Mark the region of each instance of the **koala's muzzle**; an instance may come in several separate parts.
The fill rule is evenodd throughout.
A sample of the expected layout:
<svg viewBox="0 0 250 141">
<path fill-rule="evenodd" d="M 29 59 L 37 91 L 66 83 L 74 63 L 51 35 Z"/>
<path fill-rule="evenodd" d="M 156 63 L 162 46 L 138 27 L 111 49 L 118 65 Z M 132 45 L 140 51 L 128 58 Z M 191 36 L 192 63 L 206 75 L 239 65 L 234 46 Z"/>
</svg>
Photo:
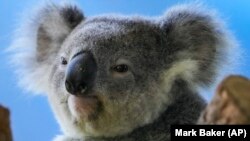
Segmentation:
<svg viewBox="0 0 250 141">
<path fill-rule="evenodd" d="M 92 54 L 88 52 L 79 52 L 81 53 L 77 53 L 71 60 L 68 65 L 68 67 L 66 73 L 66 80 L 65 82 L 66 90 L 70 93 L 74 95 L 84 95 L 86 91 L 87 90 L 88 90 L 93 86 L 94 80 L 96 75 L 97 67 L 95 60 Z"/>
</svg>

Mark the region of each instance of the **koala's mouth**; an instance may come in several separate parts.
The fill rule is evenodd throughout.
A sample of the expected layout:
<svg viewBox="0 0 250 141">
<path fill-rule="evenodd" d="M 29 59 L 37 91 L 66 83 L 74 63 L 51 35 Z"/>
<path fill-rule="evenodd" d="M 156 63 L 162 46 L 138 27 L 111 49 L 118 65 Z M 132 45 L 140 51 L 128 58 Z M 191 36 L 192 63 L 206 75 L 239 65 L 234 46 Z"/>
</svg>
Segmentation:
<svg viewBox="0 0 250 141">
<path fill-rule="evenodd" d="M 86 121 L 93 120 L 97 119 L 99 114 L 102 110 L 102 105 L 100 101 L 97 96 L 78 96 L 70 95 L 68 99 L 68 103 L 69 109 L 71 113 L 75 118 Z"/>
</svg>

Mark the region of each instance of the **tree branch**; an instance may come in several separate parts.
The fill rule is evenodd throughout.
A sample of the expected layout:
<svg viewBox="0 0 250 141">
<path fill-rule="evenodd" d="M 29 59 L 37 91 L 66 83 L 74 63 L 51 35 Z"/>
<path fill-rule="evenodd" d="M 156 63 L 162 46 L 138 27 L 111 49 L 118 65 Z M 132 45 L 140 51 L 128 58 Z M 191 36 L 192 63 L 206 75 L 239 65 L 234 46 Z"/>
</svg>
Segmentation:
<svg viewBox="0 0 250 141">
<path fill-rule="evenodd" d="M 12 141 L 12 137 L 10 123 L 10 113 L 8 109 L 0 105 L 0 141 Z"/>
<path fill-rule="evenodd" d="M 221 82 L 216 91 L 216 93 L 211 101 L 201 115 L 198 124 L 250 124 L 250 82 L 247 78 L 240 76 L 229 76 Z"/>
</svg>

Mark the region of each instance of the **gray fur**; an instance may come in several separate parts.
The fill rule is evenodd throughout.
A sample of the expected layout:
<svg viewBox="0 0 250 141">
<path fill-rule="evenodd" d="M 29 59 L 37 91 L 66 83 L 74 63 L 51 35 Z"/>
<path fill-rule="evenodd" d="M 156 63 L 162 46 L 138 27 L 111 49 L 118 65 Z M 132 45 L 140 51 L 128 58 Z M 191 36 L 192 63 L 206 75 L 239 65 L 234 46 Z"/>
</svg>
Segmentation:
<svg viewBox="0 0 250 141">
<path fill-rule="evenodd" d="M 74 6 L 64 6 L 50 5 L 42 8 L 31 25 L 25 28 L 30 33 L 21 35 L 13 44 L 14 56 L 14 61 L 17 65 L 20 81 L 27 90 L 46 93 L 56 117 L 63 131 L 64 135 L 56 137 L 53 141 L 166 141 L 170 140 L 170 124 L 194 124 L 205 105 L 204 100 L 198 95 L 198 88 L 203 85 L 208 86 L 214 80 L 218 67 L 230 48 L 234 46 L 228 33 L 216 16 L 209 11 L 204 10 L 196 5 L 186 5 L 176 6 L 168 10 L 166 14 L 156 19 L 136 16 L 105 15 L 87 18 Z M 65 71 L 68 65 L 62 65 L 59 58 L 64 57 L 70 63 L 71 57 L 82 51 L 88 51 L 92 53 L 98 66 L 96 79 L 90 94 L 97 96 L 99 101 L 98 109 L 92 117 L 81 118 L 77 112 L 71 110 L 71 104 L 68 100 L 70 95 L 65 88 Z M 118 64 L 126 64 L 130 67 L 126 74 L 118 74 L 112 71 L 112 67 Z M 35 37 L 26 36 L 30 34 Z M 21 56 L 22 61 L 18 62 Z"/>
</svg>

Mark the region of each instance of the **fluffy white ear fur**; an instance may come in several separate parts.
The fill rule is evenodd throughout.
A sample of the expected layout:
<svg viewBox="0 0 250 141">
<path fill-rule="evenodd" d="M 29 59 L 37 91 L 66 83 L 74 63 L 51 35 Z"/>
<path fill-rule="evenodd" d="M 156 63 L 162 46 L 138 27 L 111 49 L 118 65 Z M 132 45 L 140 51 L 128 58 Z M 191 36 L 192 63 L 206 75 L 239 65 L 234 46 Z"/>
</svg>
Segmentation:
<svg viewBox="0 0 250 141">
<path fill-rule="evenodd" d="M 15 32 L 13 41 L 11 45 L 6 51 L 11 54 L 10 59 L 11 64 L 15 70 L 18 77 L 19 86 L 25 90 L 38 94 L 45 93 L 49 91 L 49 80 L 51 65 L 55 61 L 55 57 L 54 53 L 60 48 L 62 40 L 58 39 L 64 38 L 70 33 L 73 27 L 70 27 L 69 23 L 66 22 L 60 10 L 68 6 L 70 6 L 73 4 L 66 4 L 64 3 L 59 6 L 51 3 L 50 4 L 46 3 L 39 7 L 29 11 L 29 13 L 24 13 L 26 14 L 24 18 Z M 41 26 L 47 35 L 50 39 L 49 46 L 48 48 L 41 48 L 42 51 L 46 50 L 46 54 L 51 54 L 50 56 L 46 56 L 47 60 L 39 61 L 38 56 L 38 31 Z"/>
<path fill-rule="evenodd" d="M 212 18 L 214 20 L 210 20 L 210 23 L 206 23 L 210 26 L 214 28 L 215 32 L 219 32 L 215 36 L 218 40 L 215 48 L 216 48 L 215 62 L 211 66 L 207 66 L 214 69 L 207 69 L 207 71 L 212 70 L 216 72 L 216 77 L 215 83 L 219 80 L 235 70 L 235 66 L 238 66 L 241 53 L 239 46 L 234 37 L 227 28 L 226 24 L 222 21 L 220 17 L 217 12 L 213 10 L 209 10 L 201 3 L 197 2 L 195 3 L 185 4 L 179 5 L 172 7 L 166 11 L 164 19 L 171 19 L 171 17 L 175 17 L 176 13 L 190 13 L 190 15 L 199 15 Z M 185 79 L 194 81 L 195 83 L 191 85 L 195 87 L 206 86 L 203 81 L 198 81 L 203 79 L 200 77 L 207 77 L 201 74 L 205 72 L 199 72 L 198 68 L 200 63 L 204 60 L 209 60 L 206 55 L 206 49 L 204 52 L 200 52 L 199 56 L 201 57 L 196 60 L 192 59 L 193 53 L 188 51 L 189 52 L 180 53 L 179 56 L 180 60 L 173 64 L 173 67 L 165 73 L 165 77 L 173 78 L 179 75 L 183 75 Z M 188 69 L 191 70 L 190 73 L 186 73 Z M 164 20 L 163 20 L 163 22 L 169 22 Z M 184 23 L 178 23 L 181 25 Z M 210 79 L 212 78 L 207 78 Z"/>
<path fill-rule="evenodd" d="M 37 63 L 36 58 L 37 37 L 37 33 L 40 20 L 39 18 L 34 19 L 30 19 L 26 18 L 19 26 L 17 30 L 15 32 L 14 39 L 8 51 L 12 53 L 10 57 L 11 61 L 11 65 L 13 65 L 17 75 L 18 75 L 18 80 L 20 87 L 24 89 L 25 90 L 30 91 L 36 93 L 44 93 L 44 89 L 47 89 L 47 86 L 46 86 L 48 78 L 44 73 L 48 71 L 48 66 L 46 65 L 41 65 Z M 37 9 L 34 15 L 38 14 L 39 9 L 38 11 Z"/>
</svg>

